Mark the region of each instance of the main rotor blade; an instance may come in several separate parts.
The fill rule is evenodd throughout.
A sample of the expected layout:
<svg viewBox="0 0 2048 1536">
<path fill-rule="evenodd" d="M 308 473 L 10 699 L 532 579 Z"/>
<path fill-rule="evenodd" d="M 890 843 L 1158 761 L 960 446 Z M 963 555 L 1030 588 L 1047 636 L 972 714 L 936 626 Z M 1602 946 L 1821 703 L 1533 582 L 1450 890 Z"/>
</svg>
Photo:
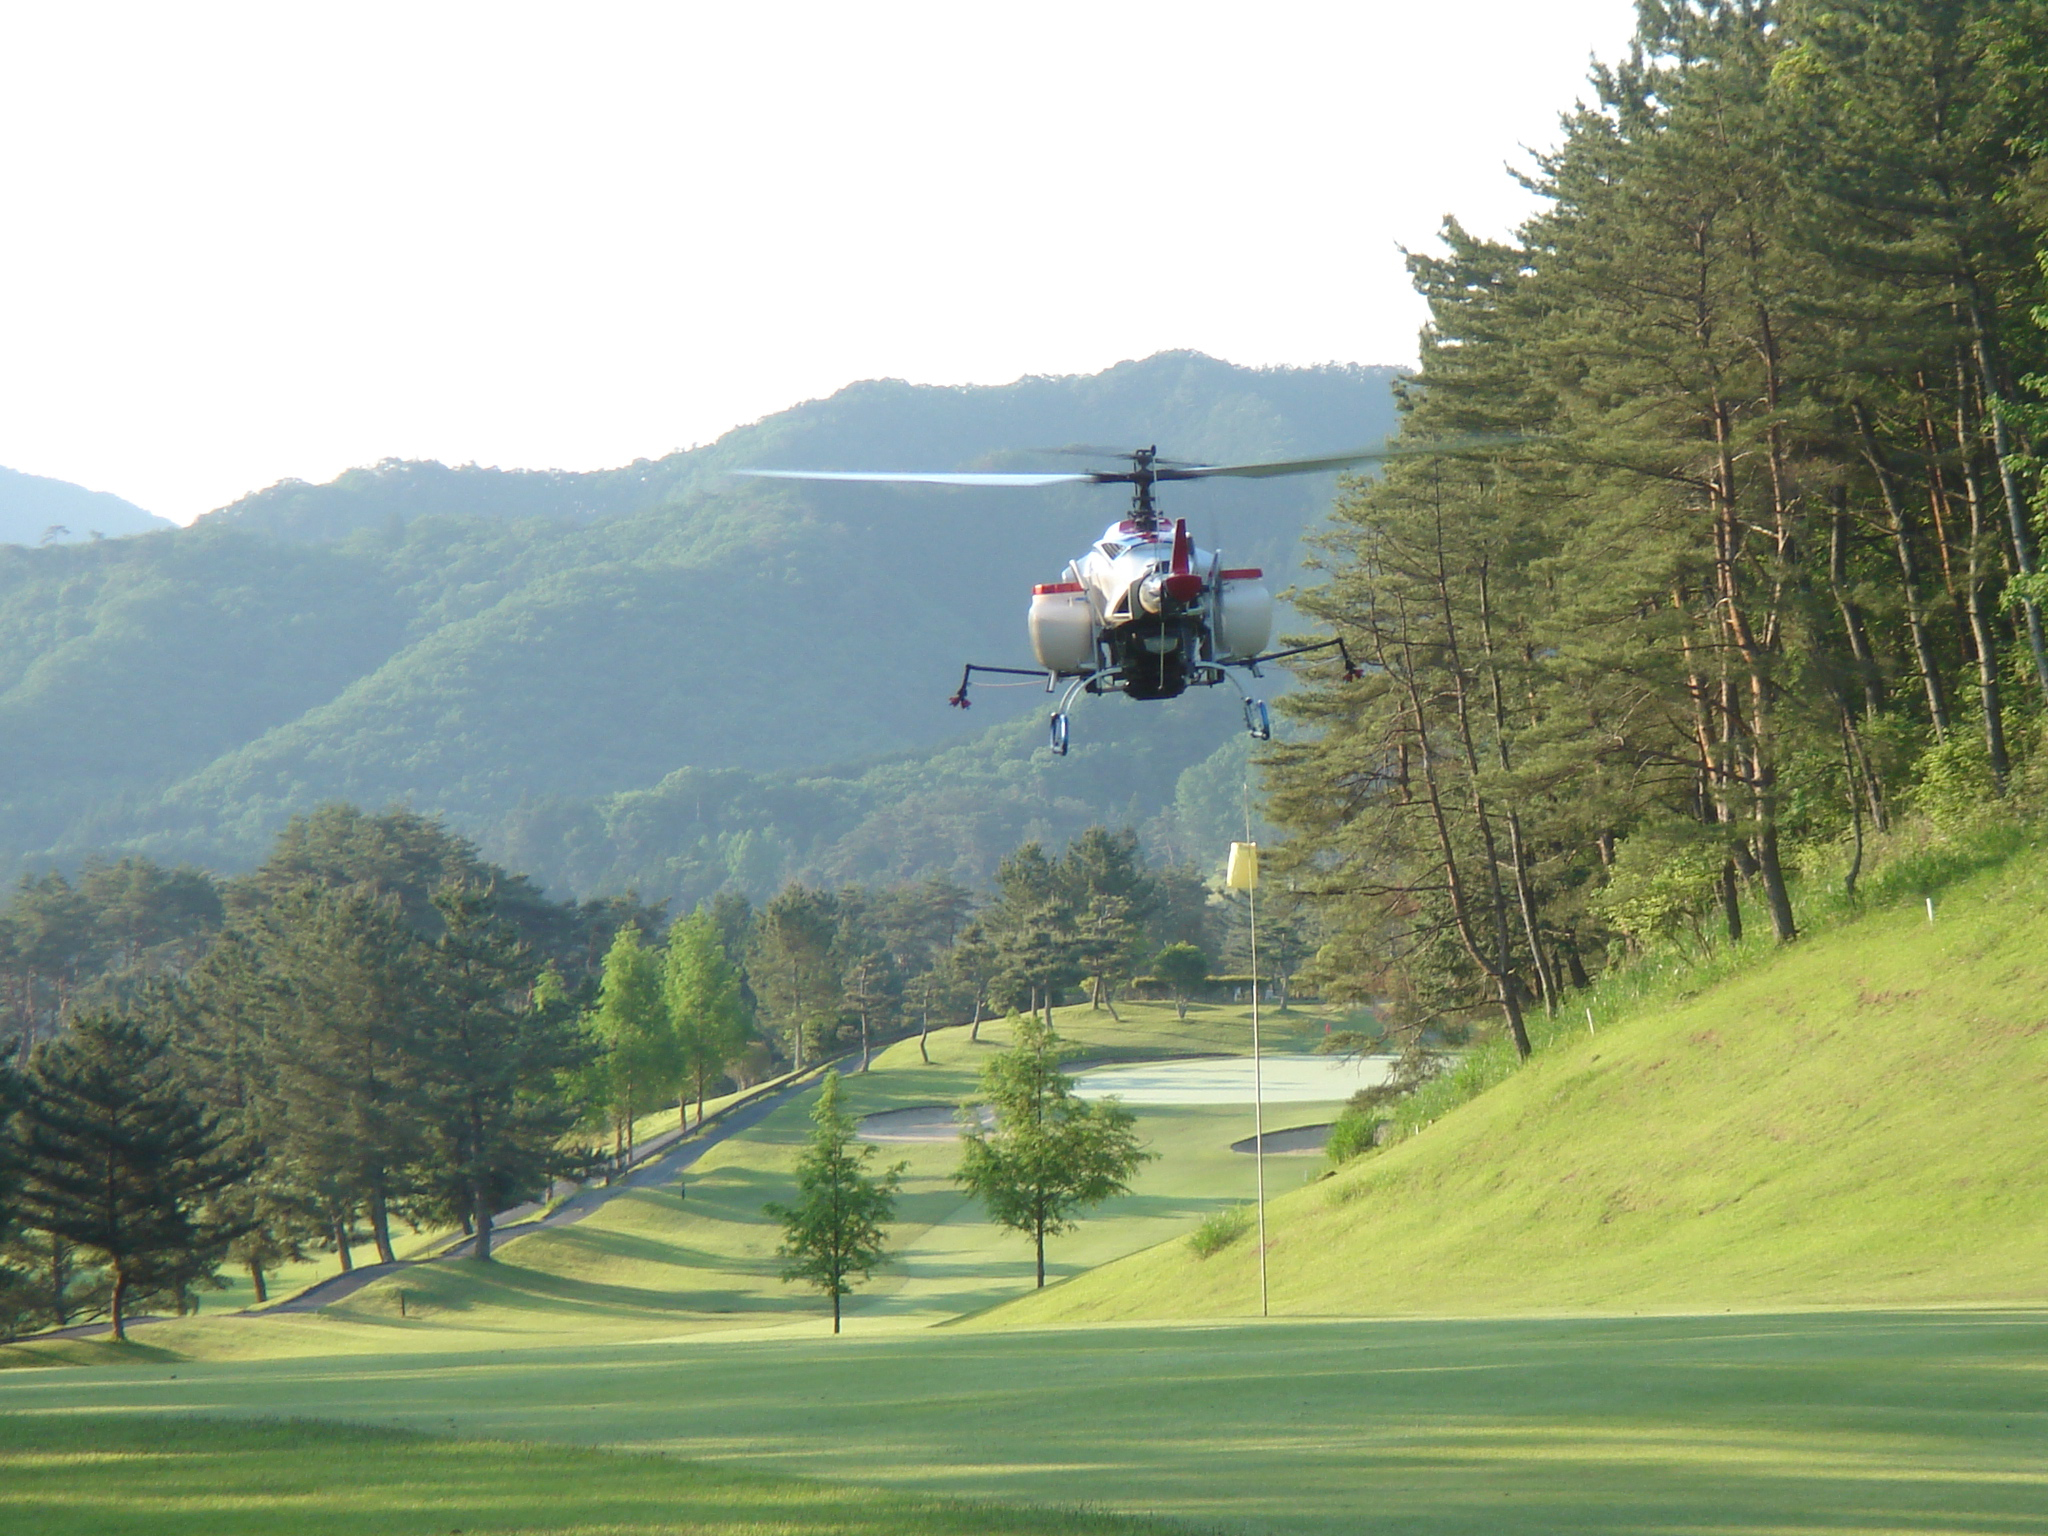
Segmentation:
<svg viewBox="0 0 2048 1536">
<path fill-rule="evenodd" d="M 1065 472 L 1034 473 L 1026 472 L 854 472 L 745 469 L 729 471 L 734 474 L 752 477 L 824 481 L 923 484 L 970 486 L 1038 487 L 1066 483 L 1098 482 L 1102 477 L 1089 473 Z"/>
<path fill-rule="evenodd" d="M 1430 444 L 1399 445 L 1308 459 L 1231 465 L 1179 467 L 1160 470 L 1157 477 L 1161 481 L 1215 477 L 1260 478 L 1331 471 L 1398 458 L 1451 455 L 1460 452 L 1511 445 L 1524 440 L 1512 434 L 1488 437 L 1471 437 Z"/>
</svg>

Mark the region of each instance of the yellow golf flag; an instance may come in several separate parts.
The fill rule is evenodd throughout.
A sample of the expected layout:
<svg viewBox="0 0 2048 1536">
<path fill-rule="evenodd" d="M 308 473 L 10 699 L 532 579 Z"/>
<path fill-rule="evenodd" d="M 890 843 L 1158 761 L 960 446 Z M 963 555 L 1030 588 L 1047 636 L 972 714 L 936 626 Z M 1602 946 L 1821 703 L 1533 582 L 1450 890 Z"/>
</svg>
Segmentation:
<svg viewBox="0 0 2048 1536">
<path fill-rule="evenodd" d="M 1230 847 L 1225 883 L 1229 889 L 1248 890 L 1257 888 L 1259 876 L 1257 843 L 1233 842 Z"/>
</svg>

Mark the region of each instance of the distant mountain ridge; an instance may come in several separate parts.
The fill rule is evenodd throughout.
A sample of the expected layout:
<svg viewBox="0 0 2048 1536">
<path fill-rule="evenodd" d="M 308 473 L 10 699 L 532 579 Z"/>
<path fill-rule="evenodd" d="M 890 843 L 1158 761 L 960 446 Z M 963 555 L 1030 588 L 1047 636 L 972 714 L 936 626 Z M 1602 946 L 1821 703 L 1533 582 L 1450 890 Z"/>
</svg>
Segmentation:
<svg viewBox="0 0 2048 1536">
<path fill-rule="evenodd" d="M 0 543 L 39 546 L 51 543 L 73 543 L 98 538 L 113 538 L 171 529 L 177 525 L 110 493 L 95 491 L 64 481 L 0 467 Z"/>
<path fill-rule="evenodd" d="M 686 900 L 728 882 L 753 890 L 802 870 L 849 878 L 942 865 L 968 874 L 987 863 L 990 840 L 1106 819 L 1156 822 L 1175 801 L 1178 777 L 1234 739 L 1233 709 L 1091 705 L 1076 721 L 1076 739 L 1124 766 L 1031 765 L 1037 727 L 1001 728 L 1043 704 L 1029 689 L 984 692 L 972 717 L 942 707 L 963 662 L 1029 663 L 1022 622 L 1031 582 L 1050 579 L 1124 504 L 1114 490 L 995 491 L 751 481 L 724 473 L 740 467 L 938 468 L 1075 462 L 1027 451 L 1077 441 L 1152 444 L 1183 458 L 1284 456 L 1375 443 L 1393 429 L 1392 368 L 1249 369 L 1177 352 L 1087 375 L 964 389 L 872 382 L 785 411 L 689 452 L 588 474 L 385 461 L 319 486 L 284 481 L 163 538 L 0 552 L 0 867 L 27 868 L 131 849 L 235 870 L 253 861 L 288 815 L 334 799 L 436 812 L 498 857 L 578 895 L 627 881 Z M 1240 560 L 1291 580 L 1303 531 L 1328 507 L 1333 477 L 1184 487 L 1168 506 Z M 905 819 L 912 804 L 948 829 L 939 839 Z"/>
</svg>

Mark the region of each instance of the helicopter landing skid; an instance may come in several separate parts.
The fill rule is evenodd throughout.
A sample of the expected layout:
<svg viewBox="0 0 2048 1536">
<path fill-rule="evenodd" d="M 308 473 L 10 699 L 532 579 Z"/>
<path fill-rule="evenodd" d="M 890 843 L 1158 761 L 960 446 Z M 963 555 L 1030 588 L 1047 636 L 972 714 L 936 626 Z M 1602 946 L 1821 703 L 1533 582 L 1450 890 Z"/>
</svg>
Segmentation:
<svg viewBox="0 0 2048 1536">
<path fill-rule="evenodd" d="M 1203 674 L 1193 679 L 1197 686 L 1213 686 L 1228 681 L 1240 694 L 1247 733 L 1257 740 L 1266 741 L 1271 739 L 1270 713 L 1264 700 L 1251 696 L 1244 686 L 1221 665 L 1208 664 L 1198 670 Z"/>
<path fill-rule="evenodd" d="M 1071 678 L 1050 718 L 1050 749 L 1054 756 L 1067 756 L 1070 739 L 1070 716 L 1073 705 L 1083 693 L 1094 694 L 1119 691 L 1115 685 L 1121 674 L 1121 668 L 1111 667 Z M 1264 701 L 1251 696 L 1239 681 L 1221 666 L 1213 663 L 1203 663 L 1195 668 L 1189 682 L 1196 687 L 1211 687 L 1227 682 L 1238 691 L 1243 708 L 1247 732 L 1257 740 L 1271 740 L 1270 714 Z"/>
<path fill-rule="evenodd" d="M 1069 752 L 1071 707 L 1083 693 L 1094 694 L 1120 691 L 1121 667 L 1105 667 L 1085 674 L 1061 674 L 1039 669 L 1023 669 L 967 664 L 958 690 L 947 702 L 956 708 L 969 709 L 968 689 L 976 673 L 1043 680 L 1046 692 L 1054 692 L 1064 675 L 1067 685 L 1049 719 L 1051 753 L 1063 757 Z M 1271 740 L 1271 719 L 1266 701 L 1253 697 L 1227 668 L 1242 667 L 1258 678 L 1260 664 L 1335 648 L 1343 660 L 1343 677 L 1350 682 L 1361 675 L 1341 637 L 1225 663 L 1203 662 L 1191 669 L 1190 685 L 1209 688 L 1228 681 L 1240 694 L 1247 733 L 1259 741 Z M 1022 686 L 1018 684 L 997 684 L 991 686 Z"/>
<path fill-rule="evenodd" d="M 1100 685 L 1105 680 L 1112 680 L 1119 676 L 1120 668 L 1112 667 L 1098 670 L 1093 673 L 1074 676 L 1061 696 L 1050 718 L 1050 749 L 1054 756 L 1067 756 L 1069 741 L 1069 719 L 1071 707 L 1082 692 L 1095 693 L 1104 691 Z"/>
</svg>

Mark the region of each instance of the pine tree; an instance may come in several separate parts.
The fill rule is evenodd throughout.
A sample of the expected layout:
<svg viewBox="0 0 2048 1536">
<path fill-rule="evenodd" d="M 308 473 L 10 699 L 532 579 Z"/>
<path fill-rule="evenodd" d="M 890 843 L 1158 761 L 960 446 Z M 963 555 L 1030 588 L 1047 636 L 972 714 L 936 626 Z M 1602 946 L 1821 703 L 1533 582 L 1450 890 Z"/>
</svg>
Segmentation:
<svg viewBox="0 0 2048 1536">
<path fill-rule="evenodd" d="M 1326 582 L 1302 601 L 1368 664 L 1358 682 L 1311 679 L 1288 703 L 1304 730 L 1268 751 L 1269 813 L 1293 833 L 1277 860 L 1328 931 L 1314 973 L 1332 998 L 1399 997 L 1408 1028 L 1461 1022 L 1489 1000 L 1522 1050 L 1524 1006 L 1582 984 L 1608 944 L 1705 943 L 1708 914 L 1735 940 L 1753 898 L 1782 942 L 1797 935 L 1788 850 L 1840 855 L 1853 886 L 1864 825 L 1883 827 L 1917 769 L 1998 794 L 2034 733 L 2039 618 L 2025 503 L 2038 471 L 2020 381 L 2043 370 L 2042 332 L 2024 321 L 2048 294 L 2028 226 L 2048 119 L 2042 0 L 1660 0 L 1640 7 L 1637 38 L 1528 179 L 1545 207 L 1508 243 L 1446 225 L 1443 253 L 1410 260 L 1432 316 L 1402 432 L 1415 454 L 1347 493 L 1325 545 Z"/>
<path fill-rule="evenodd" d="M 795 1204 L 769 1203 L 764 1212 L 784 1225 L 784 1238 L 777 1255 L 787 1261 L 781 1279 L 808 1281 L 831 1298 L 834 1334 L 841 1332 L 841 1300 L 851 1292 L 854 1277 L 865 1279 L 886 1254 L 886 1227 L 894 1218 L 894 1198 L 907 1163 L 898 1163 L 876 1174 L 868 1168 L 878 1149 L 871 1145 L 854 1150 L 855 1124 L 840 1105 L 840 1077 L 828 1068 L 812 1119 L 815 1130 L 797 1165 L 798 1198 Z"/>
<path fill-rule="evenodd" d="M 1205 983 L 1210 973 L 1210 959 L 1198 946 L 1181 942 L 1165 946 L 1153 960 L 1152 971 L 1156 978 L 1167 985 L 1174 999 L 1178 1018 L 1185 1020 L 1189 1000 Z"/>
<path fill-rule="evenodd" d="M 899 996 L 898 981 L 886 951 L 861 942 L 860 936 L 842 949 L 843 1006 L 856 1020 L 861 1052 L 861 1070 L 865 1071 L 869 1063 L 873 1036 L 895 1016 Z"/>
<path fill-rule="evenodd" d="M 1092 827 L 1069 844 L 1059 863 L 1059 875 L 1071 896 L 1077 933 L 1077 961 L 1090 981 L 1091 1006 L 1115 1012 L 1111 993 L 1115 984 L 1132 974 L 1145 922 L 1159 903 L 1158 885 L 1145 871 L 1135 832 L 1113 834 L 1103 827 Z"/>
<path fill-rule="evenodd" d="M 420 1111 L 426 1154 L 425 1182 L 446 1210 L 468 1217 L 475 1234 L 474 1257 L 490 1263 L 493 1215 L 583 1161 L 561 1147 L 576 1111 L 558 1084 L 581 1064 L 584 1041 L 565 1005 L 535 988 L 538 966 L 532 953 L 494 913 L 487 895 L 446 888 L 434 898 L 444 927 L 430 954 L 432 999 L 421 1033 Z"/>
<path fill-rule="evenodd" d="M 231 1224 L 208 1210 L 214 1198 L 247 1173 L 248 1164 L 229 1150 L 220 1129 L 180 1081 L 165 1041 L 134 1022 L 107 1014 L 77 1019 L 65 1035 L 38 1048 L 26 1074 L 24 1104 L 16 1118 L 18 1155 L 25 1174 L 22 1207 L 28 1223 L 100 1257 L 112 1271 L 111 1321 L 114 1338 L 124 1340 L 127 1305 L 136 1291 L 181 1284 L 216 1263 L 235 1234 Z"/>
<path fill-rule="evenodd" d="M 992 986 L 997 998 L 1009 1011 L 1042 1013 L 1049 1024 L 1058 992 L 1082 979 L 1082 935 L 1076 920 L 1076 897 L 1057 864 L 1037 841 L 1029 841 L 1002 860 L 997 873 L 998 899 L 982 914 L 981 923 L 994 946 L 998 963 Z"/>
<path fill-rule="evenodd" d="M 784 1033 L 793 1065 L 801 1068 L 809 1058 L 808 1045 L 826 1043 L 839 1018 L 843 997 L 843 977 L 838 941 L 837 903 L 831 895 L 793 882 L 777 894 L 760 912 L 754 924 L 747 968 L 748 977 L 771 1022 Z"/>
<path fill-rule="evenodd" d="M 89 904 L 63 875 L 53 872 L 41 877 L 23 875 L 0 923 L 0 950 L 4 950 L 11 986 L 17 1050 L 23 1060 L 38 1039 L 56 1035 L 81 978 L 104 961 L 104 955 Z"/>
<path fill-rule="evenodd" d="M 280 1134 L 289 1123 L 278 1093 L 264 1031 L 281 1024 L 281 996 L 256 947 L 245 933 L 232 930 L 223 933 L 181 979 L 155 981 L 141 990 L 134 1002 L 135 1015 L 171 1039 L 190 1087 L 255 1162 L 250 1177 L 225 1194 L 222 1202 L 247 1229 L 233 1242 L 228 1257 L 248 1271 L 257 1303 L 267 1302 L 267 1272 L 304 1259 L 308 1246 L 319 1246 L 334 1235 L 318 1199 L 286 1152 L 290 1141 Z"/>
<path fill-rule="evenodd" d="M 27 1257 L 21 1250 L 20 1166 L 16 1152 L 13 1117 L 21 1102 L 21 1086 L 16 1075 L 4 1060 L 0 1060 L 0 1338 L 13 1339 L 37 1311 L 35 1277 L 23 1259 Z M 61 1288 L 57 1310 L 62 1314 Z"/>
<path fill-rule="evenodd" d="M 970 1041 L 978 1043 L 980 1027 L 989 1004 L 991 991 L 1000 976 L 1001 960 L 996 947 L 979 921 L 969 921 L 940 962 L 946 986 L 965 999 L 970 1011 Z"/>
<path fill-rule="evenodd" d="M 392 1207 L 412 1193 L 412 1173 L 422 1162 L 418 1112 L 423 1056 L 418 1031 L 433 1009 L 430 956 L 396 899 L 360 889 L 333 891 L 308 888 L 282 898 L 258 922 L 253 940 L 258 986 L 245 1004 L 266 1014 L 260 1027 L 267 1098 L 262 1135 L 275 1155 L 285 1160 L 299 1189 L 318 1193 L 346 1267 L 347 1231 L 354 1210 L 366 1213 L 380 1263 L 394 1263 L 389 1224 Z"/>
</svg>

